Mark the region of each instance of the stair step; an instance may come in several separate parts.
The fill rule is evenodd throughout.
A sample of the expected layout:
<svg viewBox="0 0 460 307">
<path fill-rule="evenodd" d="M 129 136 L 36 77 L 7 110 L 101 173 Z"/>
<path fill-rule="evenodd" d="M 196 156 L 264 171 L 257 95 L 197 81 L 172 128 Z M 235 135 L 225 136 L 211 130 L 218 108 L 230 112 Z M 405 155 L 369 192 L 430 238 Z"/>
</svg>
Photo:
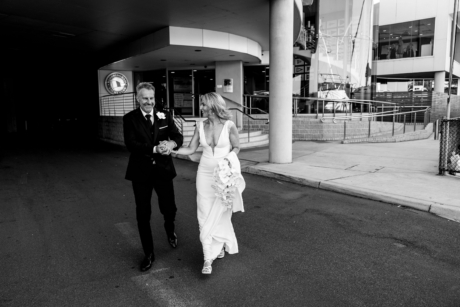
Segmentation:
<svg viewBox="0 0 460 307">
<path fill-rule="evenodd" d="M 244 143 L 240 144 L 240 148 L 251 148 L 256 147 L 265 146 L 269 144 L 269 140 L 267 137 L 267 139 L 259 141 L 253 142 L 252 141 L 249 143 Z"/>
</svg>

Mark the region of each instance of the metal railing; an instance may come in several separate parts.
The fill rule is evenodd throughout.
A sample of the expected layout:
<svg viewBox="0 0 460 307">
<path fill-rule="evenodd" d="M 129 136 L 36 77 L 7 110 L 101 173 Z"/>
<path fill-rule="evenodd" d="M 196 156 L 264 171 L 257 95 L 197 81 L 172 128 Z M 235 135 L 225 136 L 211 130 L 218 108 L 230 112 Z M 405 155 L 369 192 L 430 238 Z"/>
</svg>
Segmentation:
<svg viewBox="0 0 460 307">
<path fill-rule="evenodd" d="M 113 95 L 108 95 L 102 96 L 99 98 L 100 116 L 122 116 L 132 110 L 136 109 L 138 105 L 135 96 L 135 92 L 130 92 L 121 94 Z"/>
<path fill-rule="evenodd" d="M 440 122 L 440 134 L 441 132 L 440 141 L 439 170 L 439 175 L 445 175 L 446 172 L 453 175 L 460 173 L 460 118 L 449 119 L 443 118 Z"/>
<path fill-rule="evenodd" d="M 362 120 L 365 118 L 369 121 L 368 130 L 368 137 L 371 137 L 371 122 L 376 121 L 380 118 L 381 123 L 385 117 L 391 119 L 384 122 L 391 122 L 392 126 L 391 137 L 395 136 L 395 127 L 396 123 L 402 124 L 402 134 L 405 134 L 407 129 L 412 125 L 413 129 L 412 130 L 414 133 L 417 129 L 417 117 L 423 116 L 423 129 L 430 123 L 430 107 L 422 106 L 394 106 L 392 107 L 388 106 L 381 109 L 380 113 L 376 107 L 376 112 L 366 114 L 362 114 L 359 116 L 347 115 L 335 117 L 332 118 L 333 123 L 337 123 L 339 120 L 343 120 L 344 126 L 344 140 L 346 137 L 346 122 L 355 118 Z M 388 111 L 385 111 L 385 108 L 392 108 Z M 323 117 L 321 122 L 325 122 L 325 118 Z M 409 112 L 404 110 L 410 108 Z"/>
<path fill-rule="evenodd" d="M 184 130 L 183 127 L 183 123 L 186 122 L 193 122 L 195 127 L 196 125 L 196 120 L 193 120 L 184 118 L 182 114 L 181 113 L 181 108 L 176 108 L 164 107 L 163 110 L 170 112 L 172 115 L 175 123 L 179 130 L 182 135 Z"/>
<path fill-rule="evenodd" d="M 233 110 L 239 112 L 243 114 L 243 116 L 246 116 L 247 118 L 248 137 L 248 143 L 250 142 L 250 138 L 251 126 L 249 120 L 249 119 L 256 120 L 265 120 L 265 124 L 267 124 L 269 123 L 269 119 L 267 118 L 268 119 L 255 118 L 251 116 L 243 111 L 237 108 L 230 108 L 227 110 Z"/>
</svg>

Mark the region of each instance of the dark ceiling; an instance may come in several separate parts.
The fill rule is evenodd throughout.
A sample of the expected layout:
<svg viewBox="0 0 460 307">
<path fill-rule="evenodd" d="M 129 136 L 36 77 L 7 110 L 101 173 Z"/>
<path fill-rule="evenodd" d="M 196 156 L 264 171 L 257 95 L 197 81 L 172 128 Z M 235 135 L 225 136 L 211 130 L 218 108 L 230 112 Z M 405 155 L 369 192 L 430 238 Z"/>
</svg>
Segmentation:
<svg viewBox="0 0 460 307">
<path fill-rule="evenodd" d="M 196 0 L 192 1 L 180 0 L 160 1 L 156 0 L 5 0 L 0 0 L 0 39 L 2 43 L 2 49 L 12 52 L 26 52 L 31 54 L 45 52 L 51 52 L 81 55 L 99 53 L 123 43 L 129 42 L 168 26 L 199 28 L 227 32 L 247 37 L 260 43 L 264 49 L 268 49 L 268 29 L 269 9 L 268 0 Z"/>
</svg>

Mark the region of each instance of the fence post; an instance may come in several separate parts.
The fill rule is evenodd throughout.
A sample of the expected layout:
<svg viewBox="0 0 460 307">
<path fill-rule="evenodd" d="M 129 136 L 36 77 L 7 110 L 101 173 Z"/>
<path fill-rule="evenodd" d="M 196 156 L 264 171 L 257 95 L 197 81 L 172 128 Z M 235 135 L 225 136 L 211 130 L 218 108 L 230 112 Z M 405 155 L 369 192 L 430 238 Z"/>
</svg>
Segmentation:
<svg viewBox="0 0 460 307">
<path fill-rule="evenodd" d="M 247 123 L 248 127 L 248 144 L 250 141 L 250 127 L 249 116 L 246 118 L 248 119 Z"/>
<path fill-rule="evenodd" d="M 371 135 L 371 118 L 369 118 L 369 122 L 368 120 L 369 123 L 368 136 L 369 139 Z"/>
<path fill-rule="evenodd" d="M 406 126 L 406 114 L 404 114 L 404 123 L 403 130 L 403 134 L 405 134 Z"/>
<path fill-rule="evenodd" d="M 350 108 L 350 120 L 352 120 L 353 114 L 353 104 L 352 103 L 348 103 Z"/>
<path fill-rule="evenodd" d="M 345 119 L 344 122 L 344 141 L 346 138 L 346 134 L 347 130 L 346 126 L 347 128 L 346 121 Z"/>
<path fill-rule="evenodd" d="M 440 131 L 441 134 L 440 143 L 439 166 L 439 175 L 445 175 L 445 170 L 444 165 L 447 165 L 447 154 L 445 154 L 445 153 L 447 146 L 447 142 L 446 142 L 448 137 L 447 128 L 448 130 L 446 117 L 444 116 L 441 122 L 441 126 Z"/>
<path fill-rule="evenodd" d="M 324 98 L 322 101 L 322 117 L 324 117 Z"/>
<path fill-rule="evenodd" d="M 316 119 L 320 118 L 319 117 L 319 100 L 316 100 Z"/>
<path fill-rule="evenodd" d="M 436 120 L 434 124 L 433 131 L 434 129 L 434 140 L 437 140 L 438 139 L 438 135 L 439 131 L 438 133 L 439 129 L 438 131 L 439 127 L 438 128 L 439 123 L 439 120 Z"/>
<path fill-rule="evenodd" d="M 395 130 L 395 109 L 393 109 L 393 113 L 392 120 L 393 118 L 392 129 L 392 136 L 394 136 Z"/>
<path fill-rule="evenodd" d="M 417 115 L 416 113 L 412 113 L 413 115 L 413 117 L 414 121 L 413 119 L 414 126 L 413 130 L 415 133 L 416 129 L 416 116 L 417 118 L 416 114 Z M 411 108 L 411 112 L 413 112 L 413 108 Z"/>
</svg>

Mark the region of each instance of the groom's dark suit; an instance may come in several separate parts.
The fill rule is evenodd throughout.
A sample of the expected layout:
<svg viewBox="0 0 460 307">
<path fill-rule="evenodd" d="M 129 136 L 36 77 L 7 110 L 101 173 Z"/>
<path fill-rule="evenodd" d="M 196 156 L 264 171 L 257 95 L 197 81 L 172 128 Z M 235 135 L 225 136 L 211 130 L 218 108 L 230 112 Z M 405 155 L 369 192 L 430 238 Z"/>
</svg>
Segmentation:
<svg viewBox="0 0 460 307">
<path fill-rule="evenodd" d="M 146 255 L 153 254 L 154 250 L 152 235 L 150 226 L 151 206 L 151 198 L 153 189 L 155 189 L 158 199 L 160 211 L 164 217 L 164 225 L 168 238 L 174 235 L 174 222 L 177 209 L 176 208 L 173 184 L 173 179 L 176 175 L 176 173 L 171 155 L 162 155 L 158 153 L 153 153 L 154 146 L 158 146 L 161 141 L 173 140 L 177 145 L 176 149 L 182 146 L 183 141 L 183 137 L 178 130 L 171 116 L 168 112 L 163 112 L 165 119 L 160 119 L 157 114 L 157 110 L 153 109 L 154 125 L 149 129 L 149 124 L 140 109 L 136 109 L 126 114 L 123 118 L 124 140 L 126 146 L 130 153 L 129 161 L 126 173 L 125 179 L 132 181 L 136 205 L 136 216 L 141 240 L 144 251 Z"/>
</svg>

